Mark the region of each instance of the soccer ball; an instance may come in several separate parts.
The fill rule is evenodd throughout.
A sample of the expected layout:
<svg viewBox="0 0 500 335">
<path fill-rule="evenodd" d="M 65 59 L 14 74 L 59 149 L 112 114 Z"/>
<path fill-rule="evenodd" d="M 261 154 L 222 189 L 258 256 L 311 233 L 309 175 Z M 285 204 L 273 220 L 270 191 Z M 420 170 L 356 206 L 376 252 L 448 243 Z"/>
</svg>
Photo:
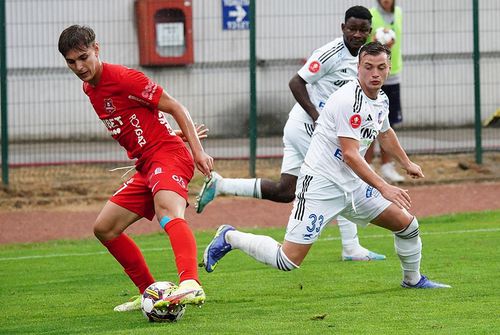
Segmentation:
<svg viewBox="0 0 500 335">
<path fill-rule="evenodd" d="M 150 322 L 174 322 L 181 319 L 185 312 L 185 305 L 178 304 L 169 306 L 167 310 L 162 310 L 154 308 L 155 303 L 165 297 L 167 297 L 179 287 L 171 282 L 164 281 L 162 282 L 156 282 L 150 285 L 144 292 L 142 296 L 141 306 L 143 314 Z"/>
<path fill-rule="evenodd" d="M 375 40 L 386 46 L 391 47 L 394 43 L 396 39 L 396 35 L 394 31 L 390 29 L 381 27 L 376 30 L 375 35 Z"/>
</svg>

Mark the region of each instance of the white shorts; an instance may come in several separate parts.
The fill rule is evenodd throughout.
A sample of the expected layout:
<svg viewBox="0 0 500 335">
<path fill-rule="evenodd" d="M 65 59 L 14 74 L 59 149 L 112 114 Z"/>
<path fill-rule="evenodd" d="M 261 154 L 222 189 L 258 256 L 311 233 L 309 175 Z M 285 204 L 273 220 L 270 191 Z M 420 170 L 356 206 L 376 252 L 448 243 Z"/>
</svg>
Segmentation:
<svg viewBox="0 0 500 335">
<path fill-rule="evenodd" d="M 283 158 L 282 162 L 281 173 L 284 173 L 296 176 L 299 175 L 301 165 L 304 161 L 307 151 L 311 142 L 311 138 L 314 128 L 314 124 L 295 120 L 293 119 L 288 119 L 284 128 L 283 142 L 284 146 Z"/>
<path fill-rule="evenodd" d="M 384 211 L 391 203 L 381 195 L 379 191 L 371 186 L 362 181 L 360 186 L 351 193 L 346 193 L 331 181 L 321 176 L 301 175 L 298 177 L 297 185 L 296 196 L 291 214 L 289 218 L 287 229 L 285 236 L 285 240 L 295 243 L 302 244 L 313 244 L 319 237 L 321 232 L 328 223 L 340 215 L 357 224 L 363 226 L 367 225 Z"/>
</svg>

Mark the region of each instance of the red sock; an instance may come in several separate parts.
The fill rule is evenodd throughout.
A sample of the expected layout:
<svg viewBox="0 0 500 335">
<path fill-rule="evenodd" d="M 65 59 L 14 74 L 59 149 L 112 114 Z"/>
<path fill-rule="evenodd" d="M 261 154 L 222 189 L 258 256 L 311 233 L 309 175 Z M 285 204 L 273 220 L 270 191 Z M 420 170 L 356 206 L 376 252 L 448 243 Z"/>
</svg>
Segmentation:
<svg viewBox="0 0 500 335">
<path fill-rule="evenodd" d="M 176 218 L 167 223 L 164 229 L 167 234 L 168 234 L 174 255 L 180 282 L 189 279 L 193 279 L 199 282 L 197 264 L 197 248 L 194 236 L 186 221 L 180 218 Z"/>
<path fill-rule="evenodd" d="M 141 295 L 148 286 L 155 282 L 154 278 L 151 274 L 143 256 L 139 248 L 131 238 L 123 232 L 121 235 L 111 240 L 103 242 L 103 244 L 114 257 L 122 266 L 125 272 L 138 288 Z"/>
</svg>

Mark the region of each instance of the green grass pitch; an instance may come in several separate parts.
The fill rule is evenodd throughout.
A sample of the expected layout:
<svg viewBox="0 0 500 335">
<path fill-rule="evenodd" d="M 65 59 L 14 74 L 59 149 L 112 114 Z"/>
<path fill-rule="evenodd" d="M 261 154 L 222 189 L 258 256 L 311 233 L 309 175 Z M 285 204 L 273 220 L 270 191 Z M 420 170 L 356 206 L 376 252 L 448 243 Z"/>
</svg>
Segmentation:
<svg viewBox="0 0 500 335">
<path fill-rule="evenodd" d="M 202 308 L 188 307 L 185 316 L 180 322 L 172 324 L 149 323 L 140 312 L 115 313 L 112 308 L 137 292 L 114 260 L 96 240 L 62 241 L 44 243 L 0 246 L 0 334 L 274 334 L 487 334 L 498 333 L 500 326 L 500 210 L 421 219 L 421 234 L 423 242 L 422 272 L 435 280 L 453 285 L 450 290 L 409 290 L 400 288 L 401 272 L 399 262 L 393 248 L 393 239 L 390 233 L 377 227 L 359 228 L 360 240 L 364 246 L 388 256 L 387 261 L 371 262 L 341 262 L 338 228 L 328 227 L 314 246 L 300 269 L 286 273 L 264 266 L 238 251 L 231 252 L 223 259 L 214 273 L 208 274 L 201 270 L 200 275 L 207 294 L 207 302 Z M 177 281 L 173 257 L 167 237 L 163 234 L 135 237 L 142 250 L 156 279 Z M 197 232 L 200 256 L 215 232 Z M 285 229 L 258 229 L 251 232 L 271 235 L 281 242 Z"/>
</svg>

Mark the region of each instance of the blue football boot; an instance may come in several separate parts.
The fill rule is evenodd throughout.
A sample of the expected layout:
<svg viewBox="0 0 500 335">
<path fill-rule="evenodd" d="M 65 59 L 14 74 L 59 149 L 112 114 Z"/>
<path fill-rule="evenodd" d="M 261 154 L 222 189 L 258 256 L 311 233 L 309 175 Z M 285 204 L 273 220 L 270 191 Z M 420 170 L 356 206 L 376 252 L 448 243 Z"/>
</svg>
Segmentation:
<svg viewBox="0 0 500 335">
<path fill-rule="evenodd" d="M 404 288 L 429 289 L 450 288 L 452 287 L 449 285 L 431 281 L 426 276 L 422 275 L 418 283 L 414 285 L 412 285 L 408 284 L 403 281 L 400 285 Z"/>
<path fill-rule="evenodd" d="M 235 230 L 235 228 L 229 225 L 221 225 L 218 229 L 214 237 L 210 243 L 206 248 L 204 252 L 203 259 L 203 264 L 206 271 L 210 273 L 214 270 L 218 263 L 228 252 L 232 250 L 232 246 L 226 241 L 225 237 L 227 232 L 230 231 Z"/>
</svg>

